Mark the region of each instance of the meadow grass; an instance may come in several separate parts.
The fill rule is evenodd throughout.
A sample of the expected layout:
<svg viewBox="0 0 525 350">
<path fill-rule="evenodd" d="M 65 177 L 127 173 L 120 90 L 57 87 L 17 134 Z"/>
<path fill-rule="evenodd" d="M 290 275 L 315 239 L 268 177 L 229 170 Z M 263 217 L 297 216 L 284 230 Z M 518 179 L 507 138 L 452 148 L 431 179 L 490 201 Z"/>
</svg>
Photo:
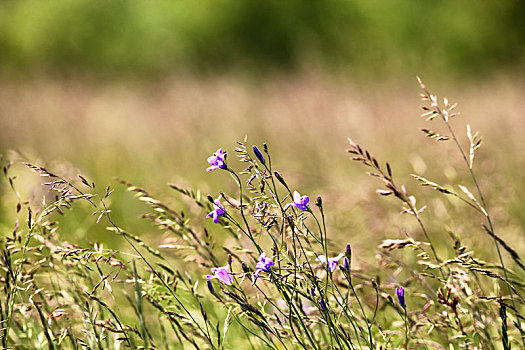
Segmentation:
<svg viewBox="0 0 525 350">
<path fill-rule="evenodd" d="M 1 250 L 1 343 L 4 348 L 138 349 L 145 348 L 195 348 L 226 349 L 238 347 L 287 349 L 298 348 L 318 349 L 455 348 L 501 349 L 524 348 L 523 296 L 525 267 L 521 257 L 522 231 L 512 226 L 502 204 L 505 187 L 495 182 L 477 164 L 491 157 L 490 149 L 480 157 L 481 137 L 456 112 L 457 107 L 446 99 L 438 99 L 420 82 L 426 124 L 422 131 L 432 146 L 446 157 L 427 161 L 431 169 L 412 161 L 425 175 L 398 168 L 397 161 L 384 161 L 352 138 L 347 146 L 352 161 L 363 164 L 371 179 L 381 198 L 366 203 L 349 217 L 370 222 L 367 230 L 348 233 L 352 226 L 330 217 L 330 209 L 343 215 L 349 210 L 335 207 L 323 196 L 314 195 L 315 180 L 305 189 L 293 176 L 287 177 L 285 152 L 273 152 L 271 143 L 249 144 L 246 138 L 236 143 L 216 145 L 227 153 L 217 152 L 208 159 L 210 184 L 204 193 L 172 182 L 166 189 L 153 192 L 122 179 L 109 186 L 95 184 L 89 177 L 70 170 L 61 172 L 29 162 L 23 165 L 42 179 L 41 191 L 24 189 L 28 173 L 20 164 L 3 157 L 3 210 Z M 142 224 L 136 226 L 125 211 L 114 213 L 134 199 L 142 203 Z M 120 243 L 116 250 L 89 233 L 102 229 Z M 85 240 L 67 239 L 75 225 L 84 225 Z M 350 196 L 354 188 L 336 188 L 331 190 Z M 314 166 L 308 170 L 312 177 L 326 170 Z M 135 199 L 120 193 L 124 187 Z M 334 157 L 333 162 L 352 162 Z M 373 147 L 389 145 L 383 140 Z"/>
</svg>

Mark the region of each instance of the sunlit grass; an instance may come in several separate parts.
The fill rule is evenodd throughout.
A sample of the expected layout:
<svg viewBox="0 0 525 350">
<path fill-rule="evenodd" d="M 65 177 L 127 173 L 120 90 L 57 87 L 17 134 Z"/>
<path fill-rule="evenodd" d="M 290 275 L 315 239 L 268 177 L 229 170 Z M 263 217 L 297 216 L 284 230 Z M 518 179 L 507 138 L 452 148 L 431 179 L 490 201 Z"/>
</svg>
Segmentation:
<svg viewBox="0 0 525 350">
<path fill-rule="evenodd" d="M 469 155 L 466 123 L 483 134 L 484 142 L 474 158 L 475 178 L 451 141 L 434 141 L 418 131 L 423 127 L 451 137 L 447 125 L 419 118 L 417 86 L 400 89 L 377 87 L 366 92 L 319 77 L 269 83 L 257 88 L 238 80 L 186 81 L 166 85 L 154 94 L 117 85 L 102 88 L 43 81 L 29 89 L 13 87 L 2 90 L 2 148 L 15 150 L 4 153 L 5 178 L 1 183 L 1 214 L 3 284 L 2 327 L 9 328 L 9 337 L 2 333 L 4 346 L 92 348 L 187 346 L 201 348 L 261 347 L 364 348 L 379 344 L 402 348 L 405 343 L 405 314 L 396 298 L 395 287 L 405 286 L 407 329 L 410 347 L 468 346 L 499 347 L 505 334 L 514 347 L 521 346 L 513 308 L 522 313 L 523 272 L 519 255 L 523 252 L 521 199 L 524 189 L 519 175 L 524 165 L 518 147 L 523 126 L 519 122 L 520 85 L 501 81 L 499 94 L 490 93 L 497 82 L 447 94 L 459 102 L 463 115 L 449 120 L 461 148 Z M 231 287 L 215 279 L 207 288 L 205 275 L 214 267 L 226 266 L 231 256 L 234 281 Z M 221 146 L 227 153 L 228 170 L 218 169 L 206 174 L 207 158 Z M 219 197 L 227 212 L 216 224 L 204 218 L 213 208 L 205 196 Z M 275 261 L 253 286 L 251 281 L 261 251 Z M 282 211 L 295 190 L 310 197 L 309 209 L 299 206 Z M 327 274 L 316 259 L 318 255 L 339 256 L 339 268 Z M 368 179 L 344 151 L 348 149 L 383 180 Z M 500 237 L 496 242 L 480 227 L 484 224 Z M 42 178 L 26 170 L 25 161 L 45 168 L 32 167 Z M 351 277 L 344 269 L 344 256 L 351 259 Z M 506 323 L 502 323 L 500 304 L 506 304 Z M 254 143 L 263 151 L 259 156 L 251 150 Z M 238 173 L 245 197 L 239 197 Z M 272 171 L 276 170 L 284 177 L 286 186 Z M 458 184 L 468 188 L 475 201 Z M 502 253 L 499 261 L 495 242 Z M 443 194 L 445 188 L 457 195 Z"/>
</svg>

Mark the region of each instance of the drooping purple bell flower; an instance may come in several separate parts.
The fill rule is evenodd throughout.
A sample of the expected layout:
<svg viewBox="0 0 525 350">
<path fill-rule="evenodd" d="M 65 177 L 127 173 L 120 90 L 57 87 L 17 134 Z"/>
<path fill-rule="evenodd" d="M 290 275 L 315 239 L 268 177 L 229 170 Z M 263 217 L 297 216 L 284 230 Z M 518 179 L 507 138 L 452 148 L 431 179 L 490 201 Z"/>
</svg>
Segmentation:
<svg viewBox="0 0 525 350">
<path fill-rule="evenodd" d="M 318 261 L 323 265 L 328 265 L 328 269 L 332 272 L 336 269 L 338 261 L 345 255 L 342 253 L 337 256 L 332 258 L 328 258 L 328 259 L 323 255 L 319 255 L 316 259 L 316 261 Z"/>
<path fill-rule="evenodd" d="M 256 265 L 256 271 L 255 275 L 257 279 L 258 278 L 261 271 L 265 272 L 269 272 L 272 265 L 273 266 L 274 264 L 271 258 L 267 257 L 265 253 L 263 251 L 259 257 L 258 261 Z"/>
<path fill-rule="evenodd" d="M 225 157 L 225 153 L 223 153 L 222 149 L 218 149 L 214 154 L 207 159 L 208 162 L 211 166 L 206 169 L 207 172 L 218 169 L 227 169 Z"/>
<path fill-rule="evenodd" d="M 210 217 L 212 217 L 214 223 L 217 223 L 220 216 L 224 216 L 227 213 L 225 208 L 224 208 L 220 202 L 220 197 L 214 200 L 213 208 L 214 208 L 206 217 L 207 220 Z"/>
<path fill-rule="evenodd" d="M 305 211 L 309 209 L 308 205 L 309 199 L 309 197 L 305 195 L 306 196 L 302 196 L 296 191 L 294 191 L 293 198 L 293 202 L 286 205 L 284 209 L 285 210 L 287 210 L 290 206 L 294 206 L 299 209 Z"/>
<path fill-rule="evenodd" d="M 230 266 L 228 263 L 228 265 L 220 267 L 213 268 L 210 270 L 215 274 L 211 275 L 206 275 L 205 277 L 209 280 L 214 279 L 218 279 L 222 282 L 230 286 L 233 282 L 233 277 L 229 270 Z"/>
</svg>

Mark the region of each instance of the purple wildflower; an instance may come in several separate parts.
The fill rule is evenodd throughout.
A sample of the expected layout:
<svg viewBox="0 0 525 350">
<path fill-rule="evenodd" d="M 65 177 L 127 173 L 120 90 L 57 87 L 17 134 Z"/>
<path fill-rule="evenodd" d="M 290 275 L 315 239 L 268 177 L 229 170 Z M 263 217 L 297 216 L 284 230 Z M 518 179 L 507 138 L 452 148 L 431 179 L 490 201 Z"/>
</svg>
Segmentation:
<svg viewBox="0 0 525 350">
<path fill-rule="evenodd" d="M 309 209 L 308 205 L 309 199 L 309 197 L 305 195 L 306 196 L 302 196 L 296 191 L 294 191 L 293 198 L 293 202 L 286 205 L 284 209 L 285 210 L 287 210 L 289 206 L 294 206 L 299 209 L 305 211 Z"/>
<path fill-rule="evenodd" d="M 207 220 L 210 217 L 212 217 L 214 223 L 217 223 L 220 216 L 224 216 L 227 213 L 225 208 L 224 208 L 220 202 L 220 197 L 216 199 L 215 198 L 213 206 L 214 208 L 206 217 Z"/>
<path fill-rule="evenodd" d="M 215 274 L 213 275 L 208 275 L 204 276 L 209 279 L 207 280 L 215 279 L 215 278 L 228 285 L 231 285 L 233 282 L 233 276 L 230 274 L 229 269 L 230 265 L 228 263 L 228 265 L 211 269 L 211 271 Z"/>
<path fill-rule="evenodd" d="M 214 154 L 207 159 L 208 162 L 211 166 L 206 169 L 207 172 L 218 169 L 226 169 L 227 165 L 226 167 L 225 153 L 223 153 L 222 149 L 218 149 Z"/>
<path fill-rule="evenodd" d="M 318 261 L 323 265 L 329 264 L 328 265 L 328 269 L 332 272 L 336 269 L 338 261 L 341 260 L 339 259 L 345 255 L 343 254 L 342 253 L 337 256 L 332 258 L 328 258 L 328 263 L 326 257 L 323 255 L 319 255 L 316 259 L 316 261 Z"/>
<path fill-rule="evenodd" d="M 262 164 L 265 164 L 265 160 L 263 155 L 257 146 L 254 145 L 253 147 L 253 151 L 255 155 Z"/>
<path fill-rule="evenodd" d="M 270 271 L 271 266 L 275 265 L 274 264 L 271 258 L 267 257 L 265 253 L 263 251 L 259 257 L 258 262 L 256 265 L 256 271 L 255 275 L 257 279 L 258 278 L 261 271 L 268 272 Z"/>
<path fill-rule="evenodd" d="M 348 258 L 346 256 L 344 259 L 344 267 L 347 272 L 350 273 L 350 262 Z"/>
<path fill-rule="evenodd" d="M 398 299 L 399 302 L 402 307 L 405 308 L 405 300 L 404 291 L 403 287 L 398 287 L 400 288 L 396 288 L 396 292 Z"/>
<path fill-rule="evenodd" d="M 320 302 L 320 306 L 323 311 L 326 311 L 326 304 L 323 297 L 321 297 Z"/>
</svg>

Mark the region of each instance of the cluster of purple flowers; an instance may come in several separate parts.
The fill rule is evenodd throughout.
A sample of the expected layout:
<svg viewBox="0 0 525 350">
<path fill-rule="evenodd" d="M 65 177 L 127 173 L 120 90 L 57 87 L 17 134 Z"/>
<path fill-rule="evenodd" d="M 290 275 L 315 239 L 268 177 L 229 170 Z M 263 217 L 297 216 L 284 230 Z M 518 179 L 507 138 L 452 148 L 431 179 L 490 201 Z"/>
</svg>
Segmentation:
<svg viewBox="0 0 525 350">
<path fill-rule="evenodd" d="M 350 269 L 351 249 L 349 244 L 346 249 L 346 254 L 341 253 L 336 256 L 331 258 L 324 255 L 319 255 L 316 259 L 320 264 L 325 266 L 328 271 L 333 272 L 336 270 L 339 260 L 344 256 L 344 270 L 350 274 Z M 228 264 L 224 266 L 212 268 L 212 275 L 206 275 L 208 287 L 213 294 L 212 279 L 217 279 L 229 286 L 235 281 L 231 272 L 231 265 L 232 259 Z M 226 160 L 226 154 L 219 148 L 214 154 L 207 159 L 210 166 L 206 170 L 207 172 L 219 169 L 227 169 Z M 259 257 L 256 265 L 254 284 L 261 272 L 269 273 L 274 263 L 272 259 L 266 256 L 266 252 L 262 252 Z M 302 211 L 309 211 L 309 196 L 303 196 L 298 192 L 294 190 L 293 197 L 293 201 L 284 207 L 285 212 L 289 207 L 293 206 Z M 219 198 L 213 200 L 213 210 L 206 216 L 206 220 L 211 217 L 214 223 L 218 223 L 219 217 L 226 215 L 227 211 L 221 203 Z M 406 307 L 404 290 L 401 286 L 396 289 L 397 297 L 400 305 L 404 308 Z M 257 146 L 253 145 L 253 151 L 256 157 L 262 164 L 266 166 L 266 161 L 262 153 Z M 326 311 L 326 302 L 322 296 L 320 302 L 320 309 Z M 277 179 L 286 186 L 284 180 L 276 170 L 274 173 Z M 315 298 L 315 288 L 311 288 L 311 296 Z M 322 205 L 320 197 L 318 199 L 318 205 Z M 248 269 L 244 263 L 243 267 L 247 273 Z"/>
<path fill-rule="evenodd" d="M 232 284 L 234 279 L 230 271 L 230 264 L 221 267 L 211 268 L 213 275 L 208 275 L 204 276 L 210 281 L 212 279 L 218 279 L 225 284 L 230 285 Z M 260 272 L 270 272 L 271 268 L 274 264 L 272 259 L 266 256 L 266 255 L 263 251 L 259 257 L 256 266 L 255 278 L 259 278 Z"/>
<path fill-rule="evenodd" d="M 230 286 L 233 282 L 233 277 L 230 272 L 230 265 L 220 267 L 212 268 L 213 275 L 206 275 L 208 282 L 212 279 L 217 279 Z M 225 161 L 226 154 L 219 148 L 213 155 L 208 158 L 208 163 L 211 165 L 205 170 L 209 172 L 218 169 L 227 169 L 226 160 Z M 298 192 L 294 190 L 293 197 L 293 201 L 285 206 L 284 210 L 287 210 L 291 205 L 300 210 L 305 211 L 309 210 L 309 197 L 305 195 L 303 196 Z M 260 254 L 256 267 L 255 278 L 258 278 L 261 272 L 269 272 L 274 263 L 264 252 Z M 221 203 L 219 197 L 213 201 L 213 209 L 206 217 L 206 219 L 212 217 L 214 223 L 218 222 L 219 217 L 227 214 L 226 210 Z M 323 265 L 327 265 L 328 269 L 332 272 L 336 269 L 337 263 L 344 254 L 339 254 L 338 256 L 328 259 L 323 255 L 318 256 L 316 260 Z M 253 146 L 253 150 L 256 157 L 261 163 L 265 164 L 265 159 L 262 153 L 257 146 Z M 283 181 L 279 174 L 274 172 L 280 181 Z"/>
</svg>

